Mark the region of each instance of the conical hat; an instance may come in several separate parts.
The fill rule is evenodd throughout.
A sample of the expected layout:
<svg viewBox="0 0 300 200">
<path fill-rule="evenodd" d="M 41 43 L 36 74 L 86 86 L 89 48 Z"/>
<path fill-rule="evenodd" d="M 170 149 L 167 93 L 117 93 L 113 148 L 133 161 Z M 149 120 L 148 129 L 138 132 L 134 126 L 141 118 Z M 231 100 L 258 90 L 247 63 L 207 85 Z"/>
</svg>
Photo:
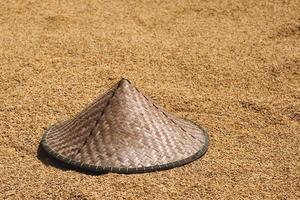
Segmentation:
<svg viewBox="0 0 300 200">
<path fill-rule="evenodd" d="M 150 98 L 145 96 L 126 79 L 122 79 L 105 94 L 94 101 L 81 112 L 71 119 L 54 125 L 48 128 L 42 139 L 42 146 L 47 152 L 56 158 L 71 165 L 81 168 L 98 172 L 107 172 L 128 173 L 145 172 L 171 168 L 183 165 L 192 161 L 200 157 L 206 152 L 208 145 L 208 137 L 206 133 L 203 129 L 191 122 L 179 118 L 169 113 L 154 103 Z"/>
</svg>

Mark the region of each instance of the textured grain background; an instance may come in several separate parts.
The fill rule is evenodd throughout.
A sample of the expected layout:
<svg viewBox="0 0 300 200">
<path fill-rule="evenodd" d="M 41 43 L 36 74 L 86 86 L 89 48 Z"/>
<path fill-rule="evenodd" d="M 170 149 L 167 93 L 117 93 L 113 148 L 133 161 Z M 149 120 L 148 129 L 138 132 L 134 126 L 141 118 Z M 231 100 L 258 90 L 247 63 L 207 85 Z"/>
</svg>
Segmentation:
<svg viewBox="0 0 300 200">
<path fill-rule="evenodd" d="M 0 1 L 0 187 L 0 199 L 162 199 L 300 199 L 300 87 L 300 0 L 257 1 L 253 0 L 184 1 L 180 0 L 156 1 L 99 1 L 89 0 L 51 1 Z M 100 176 L 93 176 L 53 165 L 53 160 L 37 156 L 37 149 L 45 127 L 58 121 L 72 116 L 122 77 L 127 77 L 143 92 L 170 111 L 194 121 L 208 129 L 211 141 L 209 151 L 203 158 L 183 167 L 155 173 L 128 175 L 107 174 Z"/>
</svg>

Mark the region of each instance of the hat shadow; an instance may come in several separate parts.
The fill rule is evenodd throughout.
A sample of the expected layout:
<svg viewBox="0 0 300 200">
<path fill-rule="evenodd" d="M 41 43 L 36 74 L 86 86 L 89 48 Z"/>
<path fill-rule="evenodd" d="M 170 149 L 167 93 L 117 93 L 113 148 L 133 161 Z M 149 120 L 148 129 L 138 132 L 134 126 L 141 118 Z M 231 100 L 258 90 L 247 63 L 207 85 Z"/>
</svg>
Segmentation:
<svg viewBox="0 0 300 200">
<path fill-rule="evenodd" d="M 74 171 L 88 175 L 98 176 L 99 175 L 107 174 L 107 172 L 96 172 L 83 169 L 70 165 L 67 164 L 61 161 L 56 159 L 53 157 L 47 152 L 46 152 L 42 146 L 41 142 L 40 141 L 37 151 L 37 156 L 36 156 L 44 165 L 48 167 L 49 166 L 54 167 L 63 171 Z"/>
</svg>

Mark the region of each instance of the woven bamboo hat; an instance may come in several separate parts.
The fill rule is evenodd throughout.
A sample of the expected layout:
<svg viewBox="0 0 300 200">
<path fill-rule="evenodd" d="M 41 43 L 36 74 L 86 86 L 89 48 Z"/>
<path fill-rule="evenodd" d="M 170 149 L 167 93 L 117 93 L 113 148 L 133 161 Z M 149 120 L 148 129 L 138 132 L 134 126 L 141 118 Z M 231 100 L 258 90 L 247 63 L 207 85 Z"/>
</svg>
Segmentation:
<svg viewBox="0 0 300 200">
<path fill-rule="evenodd" d="M 191 122 L 179 118 L 169 113 L 142 94 L 126 79 L 122 79 L 104 95 L 98 98 L 72 119 L 58 123 L 48 128 L 43 136 L 42 143 L 43 148 L 52 156 L 64 162 L 77 167 L 97 172 L 106 172 L 129 173 L 146 172 L 171 168 L 183 165 L 192 161 L 202 156 L 206 151 L 208 147 L 208 137 L 206 133 L 203 129 Z"/>
</svg>

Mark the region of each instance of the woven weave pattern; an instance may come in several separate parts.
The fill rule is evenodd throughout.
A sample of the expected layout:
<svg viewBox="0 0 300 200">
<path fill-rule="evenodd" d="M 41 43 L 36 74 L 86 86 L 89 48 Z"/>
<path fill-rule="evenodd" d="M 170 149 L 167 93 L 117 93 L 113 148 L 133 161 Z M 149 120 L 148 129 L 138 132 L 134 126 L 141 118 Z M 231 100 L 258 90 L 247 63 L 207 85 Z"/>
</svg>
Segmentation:
<svg viewBox="0 0 300 200">
<path fill-rule="evenodd" d="M 207 136 L 202 129 L 190 122 L 181 119 L 167 112 L 162 108 L 154 104 L 152 100 L 142 94 L 126 79 L 123 79 L 103 96 L 95 101 L 80 113 L 72 119 L 53 126 L 48 130 L 44 139 L 44 143 L 48 149 L 69 162 L 74 161 L 88 166 L 114 168 L 139 168 L 163 165 L 185 159 L 192 156 L 201 150 L 205 151 L 207 147 Z"/>
</svg>

